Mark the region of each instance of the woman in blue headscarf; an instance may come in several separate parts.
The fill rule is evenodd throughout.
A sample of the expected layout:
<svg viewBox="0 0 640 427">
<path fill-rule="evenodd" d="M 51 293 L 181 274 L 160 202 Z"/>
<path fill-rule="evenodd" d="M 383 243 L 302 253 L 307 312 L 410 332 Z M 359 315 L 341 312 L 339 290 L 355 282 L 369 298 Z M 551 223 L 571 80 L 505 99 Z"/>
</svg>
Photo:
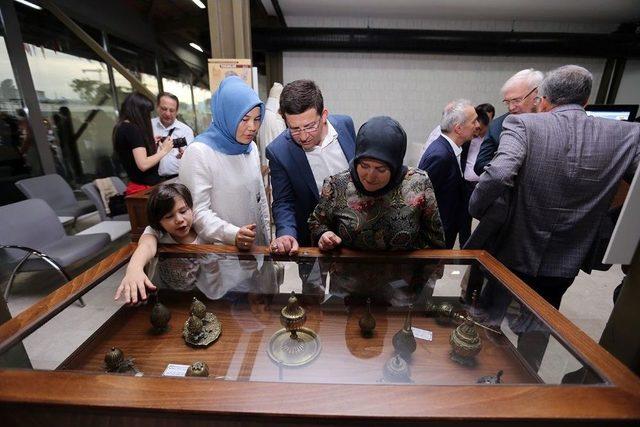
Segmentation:
<svg viewBox="0 0 640 427">
<path fill-rule="evenodd" d="M 195 138 L 182 157 L 179 178 L 182 183 L 187 186 L 193 195 L 194 225 L 197 232 L 204 240 L 235 246 L 242 250 L 248 250 L 254 245 L 269 245 L 269 210 L 260 168 L 259 152 L 253 140 L 257 133 L 264 113 L 264 105 L 253 90 L 238 76 L 230 76 L 223 80 L 211 100 L 212 123 L 206 131 Z"/>
</svg>

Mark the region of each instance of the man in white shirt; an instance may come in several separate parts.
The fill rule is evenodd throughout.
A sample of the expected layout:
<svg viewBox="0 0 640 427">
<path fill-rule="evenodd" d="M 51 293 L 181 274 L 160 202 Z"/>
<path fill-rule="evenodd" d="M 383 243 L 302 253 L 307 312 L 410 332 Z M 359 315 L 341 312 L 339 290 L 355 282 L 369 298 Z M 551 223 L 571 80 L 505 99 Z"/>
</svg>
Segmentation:
<svg viewBox="0 0 640 427">
<path fill-rule="evenodd" d="M 194 135 L 192 129 L 187 125 L 176 118 L 178 113 L 179 105 L 179 100 L 175 95 L 168 92 L 162 92 L 158 94 L 156 107 L 157 117 L 152 119 L 152 127 L 154 136 L 157 142 L 166 137 L 170 134 L 175 143 L 177 138 L 185 138 L 187 146 L 194 140 Z M 172 177 L 178 174 L 179 170 L 180 159 L 184 151 L 185 147 L 174 148 L 165 156 L 160 160 L 158 171 L 159 175 L 168 177 Z"/>
<path fill-rule="evenodd" d="M 273 252 L 292 254 L 297 252 L 299 246 L 315 246 L 318 242 L 311 242 L 307 221 L 319 200 L 320 192 L 325 178 L 348 169 L 348 163 L 353 158 L 355 150 L 355 132 L 352 119 L 348 116 L 330 115 L 325 107 L 320 90 L 314 82 L 309 80 L 298 80 L 285 85 L 280 100 L 280 111 L 288 128 L 266 147 L 266 156 L 269 162 L 273 192 L 273 201 L 272 208 L 277 238 L 270 244 Z"/>
<path fill-rule="evenodd" d="M 433 185 L 444 230 L 447 248 L 452 249 L 457 236 L 468 217 L 468 205 L 461 161 L 462 145 L 473 138 L 478 125 L 476 112 L 474 106 L 467 100 L 462 99 L 451 102 L 445 107 L 440 125 L 442 130 L 442 135 L 428 147 L 421 159 L 418 167 L 426 171 Z M 465 243 L 461 241 L 461 246 Z"/>
<path fill-rule="evenodd" d="M 265 151 L 267 146 L 287 128 L 283 118 L 279 113 L 279 102 L 283 87 L 281 83 L 276 82 L 271 89 L 267 100 L 265 104 L 265 113 L 259 131 L 259 143 L 261 155 L 261 161 L 266 163 Z"/>
</svg>

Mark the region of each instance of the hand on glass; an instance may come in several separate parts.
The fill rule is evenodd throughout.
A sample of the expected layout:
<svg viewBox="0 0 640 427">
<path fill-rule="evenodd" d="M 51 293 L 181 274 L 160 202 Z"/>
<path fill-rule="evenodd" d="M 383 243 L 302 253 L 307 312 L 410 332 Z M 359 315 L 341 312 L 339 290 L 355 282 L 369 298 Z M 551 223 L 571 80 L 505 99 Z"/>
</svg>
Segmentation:
<svg viewBox="0 0 640 427">
<path fill-rule="evenodd" d="M 335 248 L 341 244 L 342 239 L 333 232 L 331 231 L 327 231 L 321 236 L 318 243 L 319 249 L 324 251 L 327 250 L 331 250 Z"/>
<path fill-rule="evenodd" d="M 142 270 L 138 272 L 127 272 L 118 287 L 114 299 L 118 300 L 122 294 L 125 304 L 132 305 L 138 303 L 138 299 L 142 302 L 147 300 L 147 289 L 150 291 L 156 291 L 157 289 Z"/>
<path fill-rule="evenodd" d="M 284 235 L 277 238 L 272 241 L 270 247 L 272 253 L 281 254 L 295 255 L 298 253 L 299 247 L 297 240 L 292 236 L 288 235 Z"/>
<path fill-rule="evenodd" d="M 255 237 L 255 232 L 256 224 L 250 224 L 244 226 L 239 229 L 236 235 L 236 241 L 235 245 L 241 250 L 249 250 L 253 244 Z"/>
</svg>

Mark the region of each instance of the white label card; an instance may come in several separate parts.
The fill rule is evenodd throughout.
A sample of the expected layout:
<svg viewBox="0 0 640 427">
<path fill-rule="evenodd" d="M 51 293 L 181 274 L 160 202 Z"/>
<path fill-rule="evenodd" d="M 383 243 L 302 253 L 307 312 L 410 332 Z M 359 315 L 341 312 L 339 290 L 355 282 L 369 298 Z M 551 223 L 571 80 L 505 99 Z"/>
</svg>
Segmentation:
<svg viewBox="0 0 640 427">
<path fill-rule="evenodd" d="M 168 364 L 162 375 L 165 376 L 180 377 L 184 377 L 186 374 L 187 370 L 189 367 L 189 365 L 173 364 Z"/>
<path fill-rule="evenodd" d="M 416 338 L 425 340 L 430 341 L 432 341 L 432 332 L 427 330 L 419 329 L 421 328 L 412 327 L 412 331 L 415 337 Z"/>
</svg>

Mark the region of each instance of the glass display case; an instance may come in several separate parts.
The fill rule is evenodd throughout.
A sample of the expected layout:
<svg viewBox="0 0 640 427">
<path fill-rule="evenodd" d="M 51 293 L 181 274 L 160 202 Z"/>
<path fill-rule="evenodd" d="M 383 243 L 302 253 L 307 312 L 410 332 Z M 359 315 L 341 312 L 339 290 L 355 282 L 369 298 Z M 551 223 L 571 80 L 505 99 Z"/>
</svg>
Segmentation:
<svg viewBox="0 0 640 427">
<path fill-rule="evenodd" d="M 0 327 L 0 409 L 11 424 L 86 424 L 99 419 L 109 423 L 216 425 L 401 425 L 432 422 L 467 425 L 504 422 L 510 424 L 632 423 L 640 420 L 640 380 L 484 251 L 416 251 L 408 253 L 367 253 L 342 250 L 328 254 L 304 247 L 297 257 L 271 256 L 265 247 L 239 253 L 234 247 L 205 245 L 170 245 L 162 247 L 147 272 L 159 289 L 142 304 L 127 306 L 112 299 L 136 244 L 131 243 Z M 81 295 L 87 306 L 76 304 Z"/>
</svg>

